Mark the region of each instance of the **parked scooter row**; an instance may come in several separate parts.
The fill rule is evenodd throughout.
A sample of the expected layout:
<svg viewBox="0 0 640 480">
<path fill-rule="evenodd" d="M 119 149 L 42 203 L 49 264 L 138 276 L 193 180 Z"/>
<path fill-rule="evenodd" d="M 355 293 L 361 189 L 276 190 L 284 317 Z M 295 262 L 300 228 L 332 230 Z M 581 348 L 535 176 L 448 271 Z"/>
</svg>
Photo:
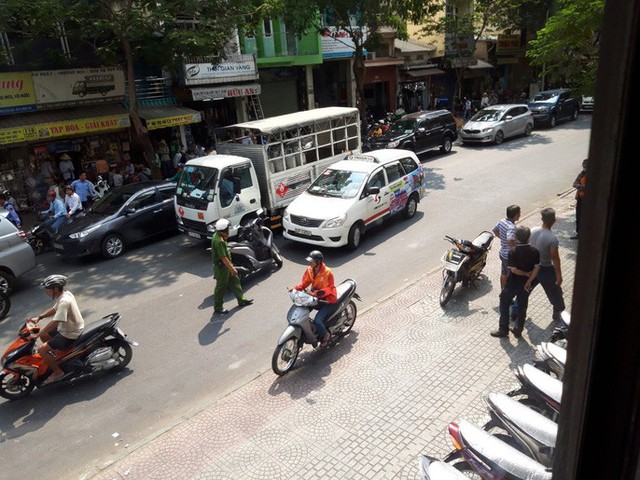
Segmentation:
<svg viewBox="0 0 640 480">
<path fill-rule="evenodd" d="M 511 479 L 544 480 L 553 478 L 551 470 L 558 431 L 557 421 L 561 408 L 561 399 L 563 390 L 562 379 L 567 350 L 557 344 L 546 342 L 538 347 L 540 359 L 536 364 L 549 372 L 544 371 L 529 364 L 519 365 L 514 373 L 520 383 L 519 387 L 505 394 L 493 392 L 483 397 L 491 418 L 482 428 L 465 419 L 449 424 L 448 430 L 455 449 L 441 461 L 425 454 L 419 460 L 419 467 L 422 479 L 429 480 L 468 478 L 462 472 L 488 479 Z M 567 313 L 563 319 L 568 325 L 570 319 Z"/>
</svg>

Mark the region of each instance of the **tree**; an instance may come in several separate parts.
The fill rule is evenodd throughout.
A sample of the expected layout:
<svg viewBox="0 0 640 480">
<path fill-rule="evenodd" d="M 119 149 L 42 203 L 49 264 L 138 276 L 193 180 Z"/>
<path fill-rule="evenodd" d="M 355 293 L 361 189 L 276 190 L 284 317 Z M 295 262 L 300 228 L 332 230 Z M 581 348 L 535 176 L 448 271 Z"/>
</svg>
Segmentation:
<svg viewBox="0 0 640 480">
<path fill-rule="evenodd" d="M 551 81 L 563 84 L 570 83 L 576 93 L 593 94 L 595 86 L 599 55 L 600 31 L 603 23 L 605 0 L 560 0 L 559 5 L 559 10 L 550 16 L 544 27 L 537 32 L 537 39 L 530 41 L 530 48 L 526 54 L 532 64 L 543 68 L 543 75 Z"/>
<path fill-rule="evenodd" d="M 26 39 L 57 38 L 64 32 L 64 37 L 87 46 L 107 65 L 118 65 L 124 71 L 128 86 L 129 107 L 136 140 L 143 146 L 148 159 L 153 158 L 154 152 L 146 130 L 138 114 L 135 86 L 135 67 L 142 63 L 160 68 L 167 68 L 175 71 L 184 62 L 185 58 L 201 56 L 223 58 L 224 50 L 236 25 L 242 21 L 250 6 L 242 0 L 162 0 L 158 1 L 140 0 L 38 0 L 34 2 L 25 2 L 21 0 L 1 0 L 3 9 L 0 26 Z M 188 22 L 178 22 L 181 18 Z"/>
<path fill-rule="evenodd" d="M 368 0 L 267 0 L 270 10 L 268 14 L 281 16 L 286 22 L 288 29 L 300 35 L 312 28 L 319 32 L 322 23 L 318 17 L 318 13 L 326 19 L 329 25 L 346 31 L 354 45 L 353 62 L 353 72 L 356 85 L 356 106 L 360 111 L 364 122 L 365 116 L 364 81 L 366 68 L 364 50 L 373 51 L 380 43 L 380 34 L 383 27 L 395 29 L 397 37 L 404 40 L 408 39 L 406 26 L 408 22 L 419 23 L 433 15 L 443 8 L 443 0 L 388 0 L 384 1 Z M 260 13 L 267 14 L 267 8 Z"/>
<path fill-rule="evenodd" d="M 445 39 L 445 65 L 454 70 L 456 82 L 453 95 L 462 98 L 462 81 L 465 69 L 472 63 L 478 40 L 490 34 L 518 32 L 529 29 L 541 20 L 539 12 L 544 12 L 551 0 L 448 0 L 445 15 L 441 17 L 434 17 L 426 20 L 421 31 L 424 35 L 443 35 Z"/>
</svg>

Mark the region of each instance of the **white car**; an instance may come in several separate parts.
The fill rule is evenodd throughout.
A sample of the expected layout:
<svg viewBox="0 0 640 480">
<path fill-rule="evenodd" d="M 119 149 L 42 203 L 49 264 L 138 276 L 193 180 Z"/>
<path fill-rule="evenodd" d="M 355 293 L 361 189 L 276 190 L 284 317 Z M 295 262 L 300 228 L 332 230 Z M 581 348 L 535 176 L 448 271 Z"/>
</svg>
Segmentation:
<svg viewBox="0 0 640 480">
<path fill-rule="evenodd" d="M 380 149 L 361 154 L 348 155 L 347 159 L 334 163 L 316 178 L 313 183 L 286 208 L 283 217 L 283 235 L 287 239 L 324 247 L 339 247 L 347 245 L 353 250 L 358 247 L 367 229 L 398 213 L 402 213 L 406 219 L 415 216 L 418 203 L 425 193 L 425 174 L 421 163 L 413 151 L 398 149 Z"/>
<path fill-rule="evenodd" d="M 495 104 L 497 105 L 488 106 L 479 111 L 468 121 L 463 126 L 460 130 L 459 137 L 463 143 L 492 143 L 498 145 L 502 143 L 504 139 L 521 135 L 528 136 L 532 133 L 534 126 L 533 114 L 527 105 L 523 104 Z"/>
</svg>

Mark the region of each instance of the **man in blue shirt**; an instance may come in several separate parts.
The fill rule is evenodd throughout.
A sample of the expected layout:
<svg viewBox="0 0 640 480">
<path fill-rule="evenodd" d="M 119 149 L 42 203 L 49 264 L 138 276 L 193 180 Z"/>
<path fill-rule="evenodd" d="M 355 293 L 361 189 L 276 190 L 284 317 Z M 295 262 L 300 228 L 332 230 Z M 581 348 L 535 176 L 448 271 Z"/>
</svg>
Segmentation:
<svg viewBox="0 0 640 480">
<path fill-rule="evenodd" d="M 22 228 L 21 221 L 13 205 L 7 201 L 7 198 L 5 194 L 0 194 L 0 207 L 2 207 L 8 212 L 7 219 L 12 223 L 18 228 Z"/>
<path fill-rule="evenodd" d="M 47 194 L 48 201 L 50 202 L 50 207 L 48 211 L 48 219 L 43 222 L 43 226 L 49 230 L 53 236 L 56 234 L 61 225 L 66 219 L 66 209 L 64 204 L 57 196 L 56 191 L 50 190 Z"/>
<path fill-rule="evenodd" d="M 97 194 L 94 187 L 93 183 L 87 180 L 86 172 L 81 172 L 78 179 L 73 181 L 71 184 L 74 188 L 76 193 L 80 198 L 84 210 L 89 209 L 89 208 L 93 199 Z"/>
</svg>

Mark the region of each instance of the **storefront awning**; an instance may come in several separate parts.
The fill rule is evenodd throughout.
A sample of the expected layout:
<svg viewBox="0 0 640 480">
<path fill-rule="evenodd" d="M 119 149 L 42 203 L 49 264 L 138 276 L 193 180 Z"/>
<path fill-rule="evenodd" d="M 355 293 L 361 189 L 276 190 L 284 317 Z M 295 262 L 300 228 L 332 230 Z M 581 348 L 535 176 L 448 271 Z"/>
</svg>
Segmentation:
<svg viewBox="0 0 640 480">
<path fill-rule="evenodd" d="M 473 65 L 469 65 L 467 68 L 471 70 L 482 69 L 490 69 L 495 68 L 493 65 L 485 61 L 479 59 L 475 59 L 478 61 Z"/>
<path fill-rule="evenodd" d="M 159 106 L 161 107 L 143 108 L 138 108 L 138 115 L 145 121 L 146 127 L 149 130 L 165 128 L 175 126 L 201 122 L 201 113 L 195 110 L 180 106 Z"/>
<path fill-rule="evenodd" d="M 130 127 L 130 118 L 127 110 L 118 104 L 110 105 L 96 105 L 89 107 L 75 108 L 63 110 L 55 110 L 0 117 L 0 145 L 7 145 L 46 140 L 77 135 L 86 135 L 126 128 Z"/>
<path fill-rule="evenodd" d="M 444 71 L 437 68 L 430 68 L 426 69 L 419 69 L 402 71 L 404 75 L 415 78 L 419 78 L 434 75 L 444 74 Z"/>
</svg>

